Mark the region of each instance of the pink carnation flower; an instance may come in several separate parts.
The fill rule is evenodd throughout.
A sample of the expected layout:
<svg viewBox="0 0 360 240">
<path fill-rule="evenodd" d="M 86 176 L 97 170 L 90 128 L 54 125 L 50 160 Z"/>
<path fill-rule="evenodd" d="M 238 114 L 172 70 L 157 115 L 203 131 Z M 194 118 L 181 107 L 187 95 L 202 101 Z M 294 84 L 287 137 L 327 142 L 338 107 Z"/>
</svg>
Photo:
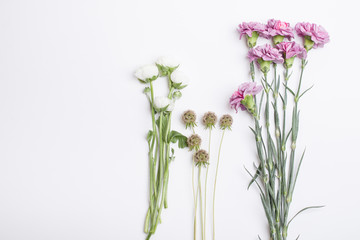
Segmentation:
<svg viewBox="0 0 360 240">
<path fill-rule="evenodd" d="M 278 44 L 277 43 L 276 47 L 279 51 L 279 52 L 283 54 L 284 59 L 288 59 L 293 57 L 296 56 L 301 59 L 305 59 L 307 55 L 307 50 L 306 52 L 305 48 L 294 42 L 282 42 Z"/>
<path fill-rule="evenodd" d="M 257 22 L 244 22 L 241 24 L 239 24 L 238 32 L 240 33 L 240 39 L 241 39 L 243 35 L 247 35 L 248 37 L 252 37 L 252 32 L 256 31 L 261 37 L 264 33 L 266 28 L 265 25 Z"/>
<path fill-rule="evenodd" d="M 249 50 L 248 55 L 248 57 L 250 61 L 251 62 L 255 60 L 261 59 L 265 61 L 271 61 L 280 64 L 281 62 L 282 64 L 284 60 L 278 49 L 274 48 L 269 44 L 264 44 L 266 45 L 259 46 L 255 48 Z"/>
<path fill-rule="evenodd" d="M 279 20 L 271 19 L 267 21 L 266 30 L 267 34 L 269 37 L 273 37 L 279 35 L 285 37 L 289 40 L 290 40 L 295 37 L 294 36 L 293 29 L 291 28 L 289 23 L 283 22 Z"/>
<path fill-rule="evenodd" d="M 247 95 L 251 95 L 253 96 L 260 92 L 263 89 L 262 86 L 257 86 L 255 82 L 245 82 L 240 85 L 237 91 L 234 92 L 230 99 L 230 104 L 231 108 L 236 110 L 237 113 L 239 108 L 241 108 L 242 111 L 248 110 L 247 109 L 241 102 L 245 97 Z"/>
<path fill-rule="evenodd" d="M 304 23 L 297 23 L 295 27 L 296 32 L 299 36 L 304 37 L 309 36 L 310 38 L 314 43 L 313 48 L 323 47 L 324 45 L 325 44 L 329 42 L 329 35 L 325 29 L 322 26 L 314 24 L 308 23 L 302 22 Z"/>
</svg>

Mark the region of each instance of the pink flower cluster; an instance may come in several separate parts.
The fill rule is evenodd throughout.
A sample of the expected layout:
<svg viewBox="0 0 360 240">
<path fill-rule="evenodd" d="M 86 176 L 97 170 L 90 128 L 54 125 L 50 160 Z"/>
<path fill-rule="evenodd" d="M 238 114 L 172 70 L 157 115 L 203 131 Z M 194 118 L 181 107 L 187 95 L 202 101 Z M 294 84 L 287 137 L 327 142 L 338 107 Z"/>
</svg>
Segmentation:
<svg viewBox="0 0 360 240">
<path fill-rule="evenodd" d="M 255 48 L 250 49 L 248 53 L 248 57 L 250 61 L 251 62 L 255 60 L 261 59 L 265 61 L 271 61 L 279 64 L 284 62 L 282 61 L 284 61 L 281 54 L 278 49 L 274 48 L 269 44 L 264 44 L 266 45 L 259 46 Z"/>
<path fill-rule="evenodd" d="M 268 37 L 268 38 L 277 36 L 281 36 L 285 37 L 289 40 L 290 40 L 295 37 L 294 36 L 293 29 L 291 28 L 289 23 L 283 22 L 279 20 L 271 19 L 269 19 L 267 24 L 266 27 L 266 34 Z"/>
<path fill-rule="evenodd" d="M 240 40 L 244 34 L 245 35 L 249 37 L 252 37 L 252 33 L 255 32 L 256 32 L 261 36 L 265 37 L 264 32 L 265 34 L 266 27 L 265 25 L 257 22 L 244 22 L 241 24 L 239 24 L 238 32 L 240 33 Z"/>
<path fill-rule="evenodd" d="M 251 95 L 253 96 L 260 92 L 263 89 L 262 86 L 257 86 L 255 82 L 245 82 L 240 85 L 237 91 L 234 92 L 230 99 L 230 104 L 231 108 L 236 110 L 237 113 L 239 108 L 243 111 L 247 110 L 247 109 L 241 102 L 245 97 L 247 95 Z"/>
<path fill-rule="evenodd" d="M 282 42 L 278 44 L 277 43 L 276 47 L 283 56 L 284 59 L 288 59 L 296 56 L 300 58 L 301 59 L 305 59 L 307 56 L 307 52 L 305 49 L 305 48 L 294 42 Z"/>
<path fill-rule="evenodd" d="M 281 36 L 286 38 L 290 41 L 294 36 L 293 29 L 289 23 L 273 19 L 269 19 L 266 25 L 256 22 L 244 22 L 239 25 L 238 31 L 240 34 L 240 40 L 244 34 L 248 37 L 252 37 L 252 32 L 257 32 L 261 37 L 269 39 L 269 38 L 274 37 Z M 304 23 L 296 23 L 295 30 L 298 36 L 305 38 L 308 37 L 314 44 L 313 48 L 323 47 L 323 45 L 329 42 L 329 35 L 323 27 L 319 25 L 308 23 L 302 22 Z"/>
<path fill-rule="evenodd" d="M 329 42 L 329 35 L 325 29 L 322 26 L 314 24 L 308 23 L 302 22 L 304 23 L 297 23 L 295 27 L 295 31 L 299 36 L 304 37 L 309 36 L 310 38 L 314 43 L 313 49 L 314 48 L 323 47 L 324 45 L 325 44 Z"/>
</svg>

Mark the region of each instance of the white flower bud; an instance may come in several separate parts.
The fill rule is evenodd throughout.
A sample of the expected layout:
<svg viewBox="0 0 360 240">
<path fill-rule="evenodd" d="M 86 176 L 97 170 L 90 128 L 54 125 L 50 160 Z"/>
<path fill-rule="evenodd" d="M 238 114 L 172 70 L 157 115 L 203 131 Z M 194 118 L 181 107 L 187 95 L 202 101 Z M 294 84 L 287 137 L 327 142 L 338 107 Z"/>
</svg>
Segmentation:
<svg viewBox="0 0 360 240">
<path fill-rule="evenodd" d="M 154 102 L 155 108 L 156 108 L 160 110 L 166 107 L 171 104 L 171 100 L 167 97 L 161 96 L 159 96 L 155 98 Z"/>
<path fill-rule="evenodd" d="M 147 79 L 151 79 L 157 77 L 159 73 L 157 66 L 153 64 L 149 64 L 151 65 L 147 65 L 143 66 L 136 70 L 135 75 L 135 77 L 141 80 L 146 81 Z"/>
<path fill-rule="evenodd" d="M 173 97 L 176 99 L 180 99 L 182 97 L 182 93 L 180 91 L 176 91 L 173 93 Z"/>
<path fill-rule="evenodd" d="M 151 96 L 151 89 L 148 87 L 144 88 L 144 91 L 143 91 L 146 96 L 150 98 Z"/>
<path fill-rule="evenodd" d="M 172 82 L 177 83 L 175 84 L 179 84 L 181 83 L 185 85 L 187 85 L 187 84 L 189 81 L 188 77 L 182 72 L 178 70 L 174 70 L 176 71 L 172 72 L 171 77 Z"/>
<path fill-rule="evenodd" d="M 163 57 L 159 57 L 156 62 L 159 65 L 172 68 L 177 67 L 179 64 L 179 62 L 175 59 L 169 56 L 161 56 Z"/>
</svg>

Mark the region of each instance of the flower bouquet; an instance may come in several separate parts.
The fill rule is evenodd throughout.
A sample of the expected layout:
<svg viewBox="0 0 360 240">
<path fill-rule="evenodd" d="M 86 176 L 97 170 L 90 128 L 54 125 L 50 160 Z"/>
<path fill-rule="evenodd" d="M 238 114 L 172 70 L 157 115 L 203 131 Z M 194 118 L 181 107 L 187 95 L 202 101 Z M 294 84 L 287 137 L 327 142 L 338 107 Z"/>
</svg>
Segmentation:
<svg viewBox="0 0 360 240">
<path fill-rule="evenodd" d="M 145 221 L 145 226 L 144 230 L 148 240 L 155 233 L 157 226 L 161 220 L 161 215 L 162 209 L 168 207 L 167 197 L 167 193 L 169 177 L 169 168 L 171 161 L 175 158 L 174 153 L 174 149 L 170 146 L 174 143 L 178 143 L 178 148 L 183 148 L 187 147 L 187 138 L 180 133 L 171 129 L 172 112 L 176 101 L 181 97 L 181 90 L 186 86 L 187 78 L 182 72 L 178 70 L 179 64 L 169 57 L 161 57 L 153 64 L 147 65 L 140 68 L 136 71 L 135 76 L 141 83 L 146 84 L 144 91 L 149 101 L 152 121 L 152 128 L 147 135 L 147 139 L 149 150 L 148 154 L 150 175 L 149 196 L 149 205 Z M 160 77 L 165 77 L 168 84 L 168 94 L 165 96 L 159 96 L 155 97 L 153 82 Z"/>
<path fill-rule="evenodd" d="M 307 207 L 301 210 L 291 218 L 289 218 L 289 211 L 296 183 L 305 152 L 298 156 L 296 143 L 298 138 L 300 117 L 299 102 L 310 89 L 302 90 L 304 70 L 308 62 L 308 54 L 311 49 L 322 47 L 329 41 L 329 36 L 323 27 L 315 24 L 305 23 L 296 23 L 295 31 L 304 43 L 300 45 L 294 41 L 294 30 L 288 23 L 272 19 L 265 24 L 253 22 L 239 24 L 240 39 L 245 35 L 249 49 L 247 56 L 250 61 L 250 71 L 251 81 L 241 84 L 237 91 L 230 97 L 230 105 L 236 112 L 240 109 L 249 113 L 254 120 L 254 127 L 250 128 L 254 135 L 258 158 L 254 174 L 246 169 L 252 178 L 249 185 L 256 184 L 260 192 L 261 200 L 269 226 L 270 240 L 286 240 L 289 225 L 298 214 L 310 208 L 317 208 L 323 206 L 315 206 Z M 300 73 L 297 83 L 292 83 L 296 87 L 291 87 L 288 83 L 292 81 L 290 72 L 297 58 L 300 59 Z M 272 43 L 256 47 L 258 37 L 270 39 Z M 293 99 L 291 115 L 288 113 L 289 103 L 289 96 Z M 256 73 L 255 64 L 260 71 L 260 79 L 256 82 Z M 278 73 L 279 67 L 282 71 L 282 77 Z M 260 99 L 256 96 L 261 93 Z"/>
</svg>

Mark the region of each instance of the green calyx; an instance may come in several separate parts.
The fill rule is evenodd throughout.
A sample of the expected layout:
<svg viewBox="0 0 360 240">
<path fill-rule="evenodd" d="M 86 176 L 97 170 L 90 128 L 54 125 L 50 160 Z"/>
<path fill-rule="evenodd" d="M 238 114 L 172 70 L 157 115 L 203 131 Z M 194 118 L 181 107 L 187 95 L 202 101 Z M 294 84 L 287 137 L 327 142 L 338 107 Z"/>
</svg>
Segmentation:
<svg viewBox="0 0 360 240">
<path fill-rule="evenodd" d="M 259 36 L 258 32 L 254 31 L 253 33 L 252 31 L 252 35 L 251 37 L 247 36 L 247 44 L 249 48 L 252 48 L 256 46 L 256 43 Z"/>
<path fill-rule="evenodd" d="M 162 76 L 169 76 L 172 72 L 178 68 L 178 66 L 174 67 L 170 67 L 157 64 L 155 65 L 158 67 L 159 71 L 159 75 Z"/>
<path fill-rule="evenodd" d="M 261 72 L 263 72 L 265 75 L 268 71 L 269 73 L 271 63 L 273 62 L 271 61 L 266 61 L 261 58 L 260 58 L 256 61 L 259 63 Z"/>
<path fill-rule="evenodd" d="M 284 67 L 287 69 L 291 68 L 293 64 L 295 57 L 296 56 L 292 57 L 287 59 L 285 59 L 284 63 Z"/>
<path fill-rule="evenodd" d="M 241 99 L 241 104 L 245 106 L 248 111 L 253 115 L 255 114 L 255 108 L 256 108 L 254 99 L 252 95 L 246 95 L 244 99 L 242 101 Z"/>
<path fill-rule="evenodd" d="M 314 45 L 314 42 L 312 41 L 310 36 L 305 36 L 304 39 L 304 48 L 308 51 L 312 49 Z"/>
<path fill-rule="evenodd" d="M 284 36 L 278 35 L 277 35 L 272 38 L 274 39 L 272 39 L 274 44 L 276 45 L 280 43 L 284 40 Z"/>
</svg>

